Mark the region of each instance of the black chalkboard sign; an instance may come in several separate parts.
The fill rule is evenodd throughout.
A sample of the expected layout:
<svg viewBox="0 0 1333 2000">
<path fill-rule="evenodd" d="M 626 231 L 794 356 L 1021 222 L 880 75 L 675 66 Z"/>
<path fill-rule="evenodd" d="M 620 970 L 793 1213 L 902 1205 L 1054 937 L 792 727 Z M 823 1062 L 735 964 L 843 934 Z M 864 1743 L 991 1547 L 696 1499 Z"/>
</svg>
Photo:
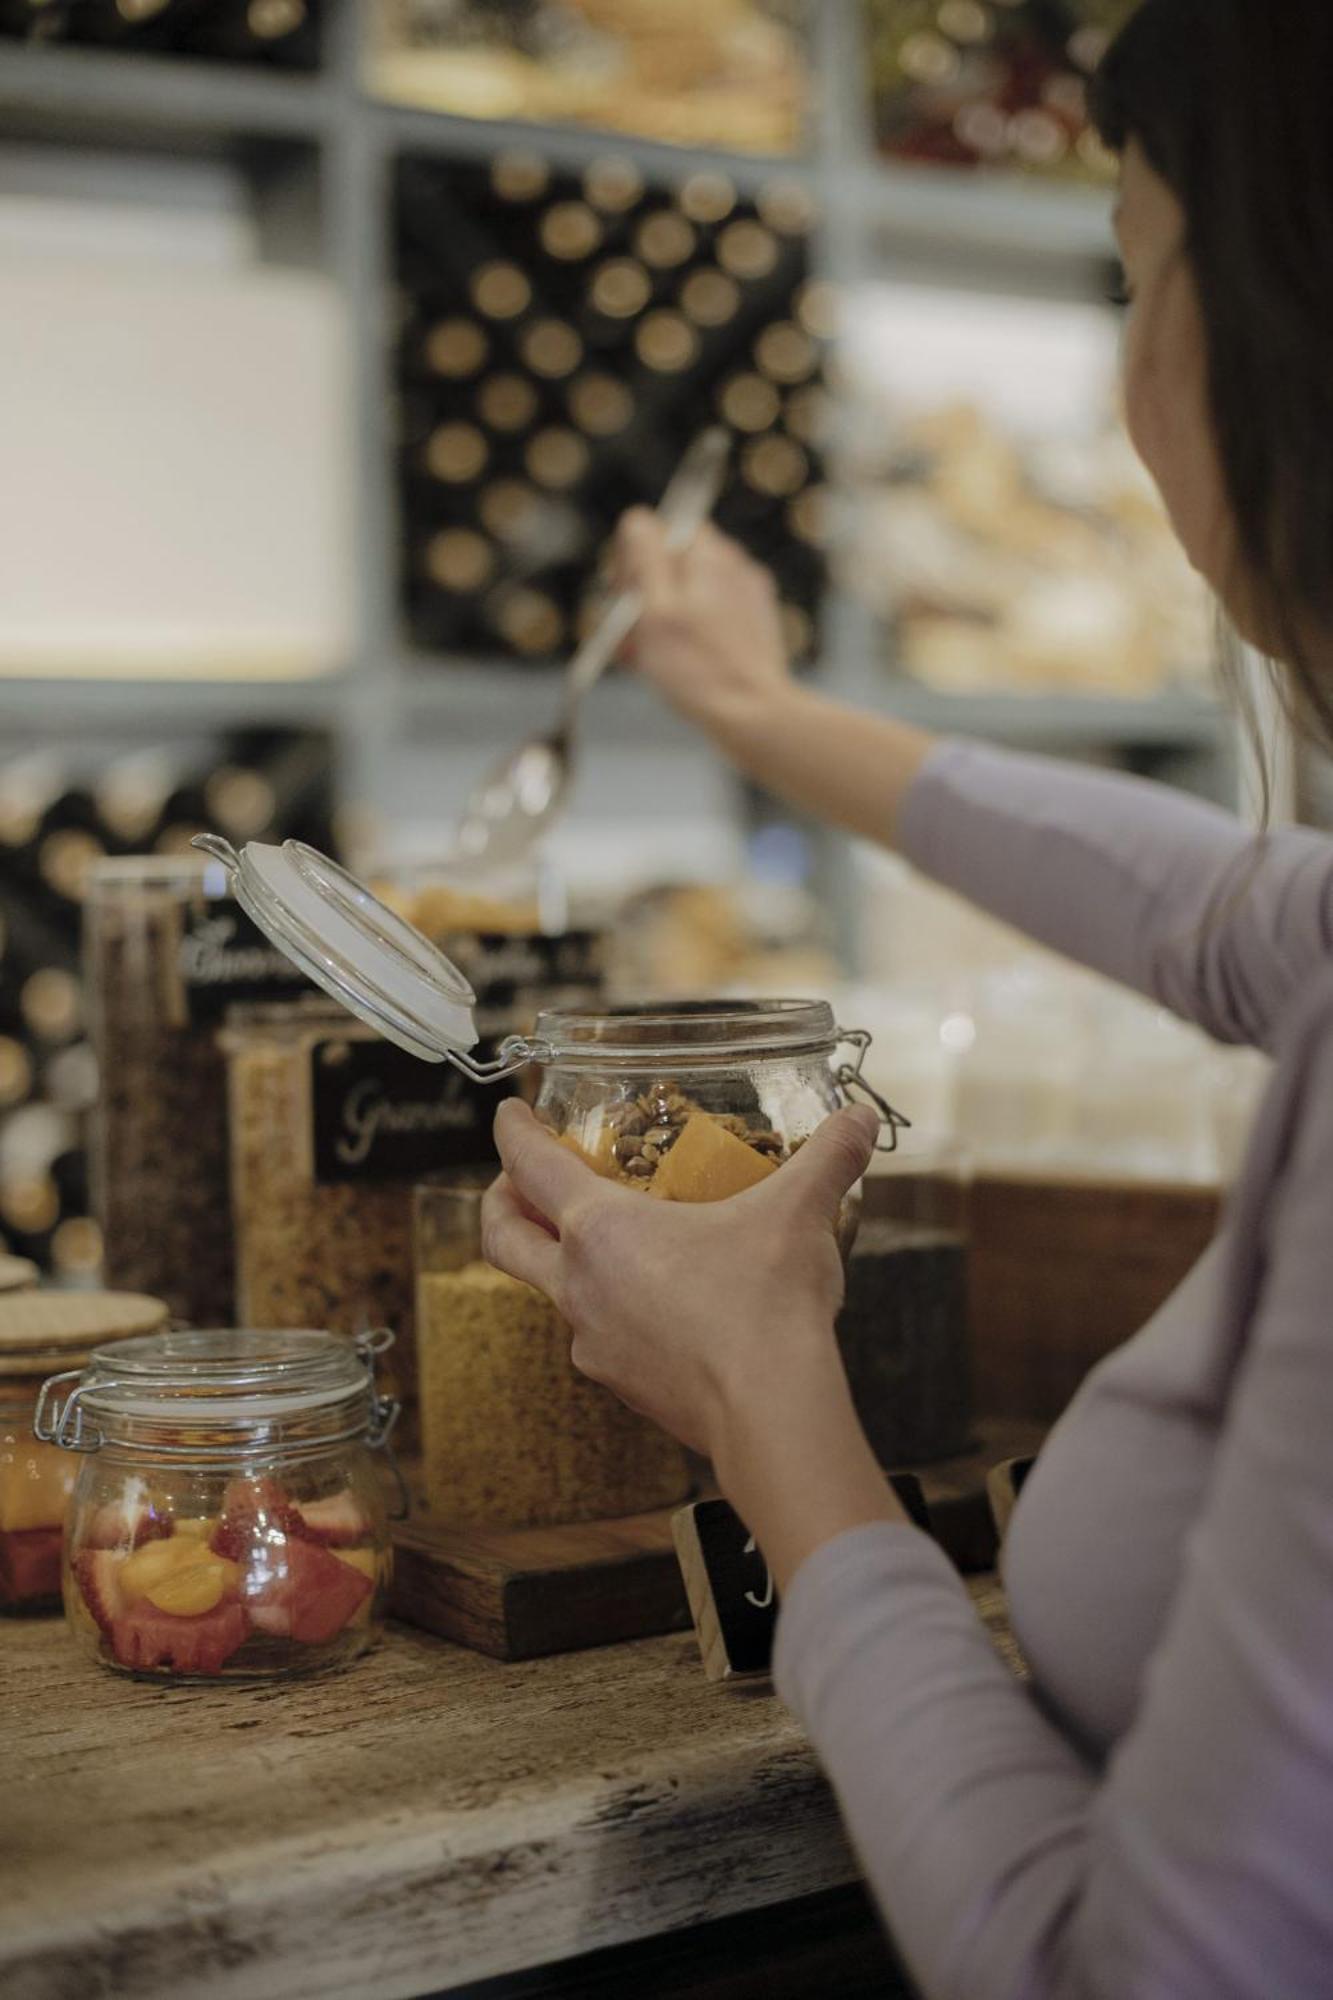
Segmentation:
<svg viewBox="0 0 1333 2000">
<path fill-rule="evenodd" d="M 322 1185 L 352 1182 L 412 1180 L 439 1169 L 488 1165 L 497 1161 L 492 1135 L 495 1107 L 507 1090 L 476 1083 L 451 1064 L 429 1064 L 390 1043 L 333 1036 L 315 1043 L 311 1051 L 312 1152 L 316 1182 Z"/>
<path fill-rule="evenodd" d="M 187 910 L 176 950 L 176 968 L 193 1024 L 221 1023 L 229 1007 L 241 1003 L 285 1001 L 311 989 L 309 982 L 291 960 L 270 943 L 239 907 L 223 898 Z"/>
<path fill-rule="evenodd" d="M 1012 1458 L 992 1468 L 987 1478 L 987 1495 L 998 1538 L 1003 1541 L 1025 1480 L 1036 1462 L 1034 1456 Z"/>
<path fill-rule="evenodd" d="M 769 1673 L 779 1606 L 774 1584 L 754 1538 L 729 1503 L 720 1498 L 701 1501 L 679 1511 L 673 1518 L 673 1535 L 706 1673 L 714 1681 Z M 912 1473 L 890 1475 L 890 1483 L 913 1524 L 930 1532 L 930 1520 L 920 1482 Z"/>
</svg>

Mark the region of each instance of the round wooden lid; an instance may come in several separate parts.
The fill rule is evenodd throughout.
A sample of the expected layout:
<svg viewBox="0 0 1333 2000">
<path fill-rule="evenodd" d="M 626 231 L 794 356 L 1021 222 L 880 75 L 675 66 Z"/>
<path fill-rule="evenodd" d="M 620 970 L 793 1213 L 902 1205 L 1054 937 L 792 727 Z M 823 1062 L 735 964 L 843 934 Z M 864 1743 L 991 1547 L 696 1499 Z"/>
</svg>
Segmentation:
<svg viewBox="0 0 1333 2000">
<path fill-rule="evenodd" d="M 164 1302 L 142 1294 L 110 1292 L 64 1292 L 51 1290 L 0 1297 L 0 1377 L 31 1376 L 80 1365 L 90 1350 L 104 1342 L 157 1331 L 166 1325 L 170 1312 Z"/>
<path fill-rule="evenodd" d="M 0 1253 L 0 1295 L 28 1291 L 37 1285 L 40 1274 L 37 1266 L 29 1260 L 19 1257 Z"/>
</svg>

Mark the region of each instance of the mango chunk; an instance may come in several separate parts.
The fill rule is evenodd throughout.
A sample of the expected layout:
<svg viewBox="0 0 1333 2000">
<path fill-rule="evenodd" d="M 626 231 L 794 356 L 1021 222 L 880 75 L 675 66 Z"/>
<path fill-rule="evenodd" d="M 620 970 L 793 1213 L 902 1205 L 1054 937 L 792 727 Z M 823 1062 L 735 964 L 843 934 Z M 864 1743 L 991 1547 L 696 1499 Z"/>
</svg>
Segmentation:
<svg viewBox="0 0 1333 2000">
<path fill-rule="evenodd" d="M 597 1130 L 591 1147 L 584 1145 L 571 1131 L 559 1135 L 559 1143 L 575 1153 L 587 1165 L 601 1177 L 616 1177 L 617 1168 L 614 1152 L 616 1134 L 610 1124 L 604 1124 Z"/>
<path fill-rule="evenodd" d="M 148 1586 L 144 1594 L 154 1608 L 179 1616 L 199 1616 L 213 1611 L 225 1596 L 239 1595 L 240 1573 L 238 1566 L 226 1559 L 201 1552 L 196 1542 L 194 1561 L 160 1577 Z"/>
<path fill-rule="evenodd" d="M 657 1170 L 652 1191 L 661 1198 L 684 1202 L 709 1202 L 727 1199 L 757 1185 L 775 1171 L 777 1163 L 763 1156 L 704 1113 L 689 1118 L 679 1136 Z"/>
</svg>

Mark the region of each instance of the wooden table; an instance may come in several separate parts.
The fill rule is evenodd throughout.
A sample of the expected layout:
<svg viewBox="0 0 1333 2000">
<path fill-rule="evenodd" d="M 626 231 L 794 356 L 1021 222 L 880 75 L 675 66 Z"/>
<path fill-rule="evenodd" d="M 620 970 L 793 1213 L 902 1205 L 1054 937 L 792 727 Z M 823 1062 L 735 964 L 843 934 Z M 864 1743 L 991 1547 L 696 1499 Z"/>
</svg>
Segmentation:
<svg viewBox="0 0 1333 2000">
<path fill-rule="evenodd" d="M 797 1727 L 765 1686 L 706 1684 L 691 1635 L 508 1666 L 405 1629 L 393 1629 L 378 1654 L 335 1676 L 263 1687 L 171 1687 L 123 1681 L 77 1658 L 59 1621 L 9 1621 L 0 1631 L 0 1991 L 11 2000 L 335 2000 L 400 2000 L 819 1893 L 856 1877 L 831 1796 Z M 1000 1646 L 1007 1646 L 1001 1596 L 990 1579 L 970 1586 Z"/>
</svg>

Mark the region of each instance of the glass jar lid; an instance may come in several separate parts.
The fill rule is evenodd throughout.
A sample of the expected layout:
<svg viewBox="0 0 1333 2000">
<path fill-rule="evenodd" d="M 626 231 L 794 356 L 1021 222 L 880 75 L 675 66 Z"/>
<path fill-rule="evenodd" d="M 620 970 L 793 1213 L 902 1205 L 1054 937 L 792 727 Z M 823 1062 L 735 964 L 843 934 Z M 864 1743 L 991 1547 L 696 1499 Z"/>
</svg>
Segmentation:
<svg viewBox="0 0 1333 2000">
<path fill-rule="evenodd" d="M 594 1010 L 553 1008 L 538 1015 L 534 1037 L 544 1060 L 556 1064 L 625 1068 L 689 1065 L 747 1064 L 770 1057 L 831 1053 L 840 1038 L 831 1007 L 824 1001 L 794 998 L 758 999 L 717 998 L 678 1002 L 624 1003 Z"/>
<path fill-rule="evenodd" d="M 251 842 L 238 853 L 220 836 L 201 835 L 193 842 L 227 868 L 236 900 L 270 941 L 319 987 L 386 1038 L 426 1061 L 436 1062 L 467 1055 L 478 1040 L 473 989 L 453 961 L 339 865 L 303 843 L 287 840 L 281 846 Z"/>
<path fill-rule="evenodd" d="M 38 1436 L 76 1450 L 94 1450 L 113 1436 L 131 1434 L 145 1445 L 232 1447 L 272 1441 L 277 1432 L 323 1443 L 366 1434 L 370 1443 L 382 1443 L 397 1414 L 397 1405 L 376 1395 L 373 1359 L 393 1338 L 384 1332 L 365 1335 L 354 1342 L 323 1330 L 217 1330 L 166 1331 L 95 1348 L 83 1369 L 51 1378 L 43 1388 L 35 1426 Z"/>
<path fill-rule="evenodd" d="M 91 1350 L 101 1344 L 153 1333 L 166 1325 L 170 1312 L 165 1302 L 143 1294 L 112 1292 L 48 1292 L 16 1293 L 0 1299 L 0 1377 L 42 1376 L 55 1369 L 83 1363 Z"/>
</svg>

